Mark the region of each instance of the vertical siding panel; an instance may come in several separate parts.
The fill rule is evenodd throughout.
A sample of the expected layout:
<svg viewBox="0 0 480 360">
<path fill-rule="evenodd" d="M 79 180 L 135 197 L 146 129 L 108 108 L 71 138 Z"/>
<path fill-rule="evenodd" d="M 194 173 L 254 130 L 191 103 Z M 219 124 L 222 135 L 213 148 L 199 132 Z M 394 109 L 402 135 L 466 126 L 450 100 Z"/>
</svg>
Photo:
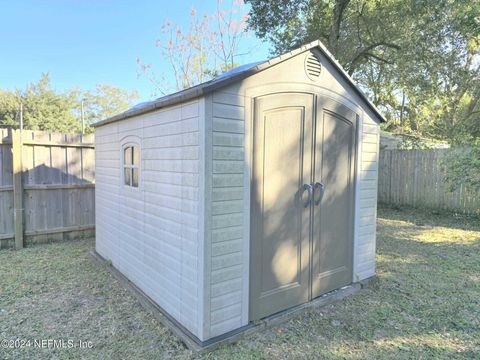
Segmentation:
<svg viewBox="0 0 480 360">
<path fill-rule="evenodd" d="M 357 178 L 359 185 L 357 185 L 357 202 L 355 216 L 355 223 L 354 274 L 354 281 L 360 281 L 374 275 L 375 271 L 376 215 L 376 208 L 378 193 L 380 193 L 381 199 L 388 197 L 386 190 L 395 184 L 389 181 L 378 181 L 379 164 L 390 166 L 391 162 L 389 156 L 385 157 L 379 158 L 379 126 L 368 115 L 364 113 L 359 129 L 360 133 L 358 147 L 360 163 Z M 368 168 L 368 181 L 372 183 L 366 186 L 361 185 L 365 182 L 364 173 L 360 170 L 363 168 Z M 361 200 L 369 198 L 368 202 Z M 373 132 L 375 136 L 370 136 Z"/>
<path fill-rule="evenodd" d="M 248 281 L 245 275 L 249 270 L 244 261 L 248 254 L 245 248 L 245 232 L 249 228 L 246 223 L 245 204 L 244 194 L 246 170 L 245 153 L 245 116 L 244 97 L 219 91 L 212 94 L 211 99 L 212 127 L 211 131 L 212 139 L 210 151 L 211 155 L 209 171 L 206 176 L 212 178 L 211 191 L 211 201 L 208 213 L 211 232 L 208 255 L 210 277 L 208 305 L 206 309 L 208 328 L 208 337 L 216 336 L 235 329 L 248 322 L 248 314 L 245 305 L 248 292 Z M 228 307 L 237 309 L 235 313 L 220 310 Z M 215 253 L 211 252 L 214 245 Z"/>
</svg>

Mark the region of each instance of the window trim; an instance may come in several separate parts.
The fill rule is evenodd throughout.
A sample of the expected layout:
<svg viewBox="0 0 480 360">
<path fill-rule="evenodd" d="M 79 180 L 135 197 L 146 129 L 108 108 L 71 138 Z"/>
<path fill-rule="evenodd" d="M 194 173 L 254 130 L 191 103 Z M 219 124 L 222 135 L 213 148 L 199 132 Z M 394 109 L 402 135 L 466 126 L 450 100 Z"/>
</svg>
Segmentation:
<svg viewBox="0 0 480 360">
<path fill-rule="evenodd" d="M 141 153 L 142 149 L 141 148 L 140 143 L 135 136 L 133 140 L 130 136 L 121 142 L 121 146 L 120 151 L 121 151 L 120 158 L 120 184 L 123 189 L 130 191 L 139 191 L 141 187 Z M 138 183 L 136 187 L 125 183 L 125 168 L 133 169 L 137 169 L 138 173 Z M 132 153 L 132 160 L 130 164 L 126 164 L 125 154 L 125 150 L 130 147 L 132 148 L 135 147 L 138 152 L 138 164 L 135 166 Z M 130 184 L 134 183 L 133 182 L 133 177 L 130 178 Z M 133 175 L 133 171 L 131 171 L 131 176 Z"/>
</svg>

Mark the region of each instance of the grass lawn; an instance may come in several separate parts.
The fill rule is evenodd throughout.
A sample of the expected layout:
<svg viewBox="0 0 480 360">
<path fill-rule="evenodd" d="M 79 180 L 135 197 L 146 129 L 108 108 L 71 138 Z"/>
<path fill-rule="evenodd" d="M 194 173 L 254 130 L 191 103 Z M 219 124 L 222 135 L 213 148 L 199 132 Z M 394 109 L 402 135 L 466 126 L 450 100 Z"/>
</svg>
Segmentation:
<svg viewBox="0 0 480 360">
<path fill-rule="evenodd" d="M 480 219 L 441 214 L 434 215 L 424 211 L 381 209 L 378 214 L 377 277 L 358 293 L 342 301 L 320 309 L 310 310 L 298 315 L 282 325 L 250 336 L 233 345 L 225 346 L 203 356 L 214 359 L 300 358 L 355 359 L 449 359 L 463 358 L 480 359 Z M 73 358 L 157 359 L 162 358 L 190 358 L 195 357 L 169 331 L 144 310 L 130 293 L 122 288 L 109 271 L 93 262 L 89 254 L 94 245 L 91 240 L 38 246 L 19 251 L 0 251 L 0 339 L 66 339 L 91 341 L 94 349 L 40 349 L 34 348 L 0 349 L 0 359 Z"/>
</svg>

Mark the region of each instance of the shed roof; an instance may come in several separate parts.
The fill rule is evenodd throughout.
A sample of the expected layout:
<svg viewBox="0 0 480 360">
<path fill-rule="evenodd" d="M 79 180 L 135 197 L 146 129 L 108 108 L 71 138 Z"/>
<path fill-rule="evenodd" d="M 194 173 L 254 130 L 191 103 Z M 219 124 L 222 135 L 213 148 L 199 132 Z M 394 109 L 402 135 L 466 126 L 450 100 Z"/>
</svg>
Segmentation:
<svg viewBox="0 0 480 360">
<path fill-rule="evenodd" d="M 95 123 L 91 126 L 97 127 L 157 110 L 162 108 L 180 103 L 205 95 L 225 86 L 246 78 L 252 75 L 269 68 L 279 63 L 287 60 L 299 54 L 314 48 L 318 48 L 344 78 L 364 101 L 367 105 L 380 120 L 382 122 L 386 122 L 385 118 L 378 109 L 359 88 L 353 80 L 328 50 L 321 41 L 317 40 L 284 54 L 268 60 L 242 65 L 208 81 L 192 87 L 161 97 L 151 101 L 139 103 L 126 111 L 101 121 Z"/>
</svg>

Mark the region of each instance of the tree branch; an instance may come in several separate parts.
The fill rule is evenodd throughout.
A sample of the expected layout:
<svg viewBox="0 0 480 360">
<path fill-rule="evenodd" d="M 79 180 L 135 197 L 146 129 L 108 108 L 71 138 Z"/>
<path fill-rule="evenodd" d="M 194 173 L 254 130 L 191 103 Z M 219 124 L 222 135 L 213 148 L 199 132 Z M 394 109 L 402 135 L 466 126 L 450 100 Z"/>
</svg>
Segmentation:
<svg viewBox="0 0 480 360">
<path fill-rule="evenodd" d="M 348 73 L 351 75 L 355 69 L 357 64 L 361 61 L 362 58 L 372 57 L 385 63 L 391 64 L 391 62 L 385 59 L 381 58 L 376 55 L 372 54 L 371 51 L 377 48 L 382 46 L 392 48 L 396 50 L 400 50 L 402 48 L 398 45 L 392 43 L 381 41 L 382 42 L 377 42 L 370 45 L 364 48 L 358 52 L 350 63 L 348 67 Z"/>
<path fill-rule="evenodd" d="M 365 53 L 365 57 L 370 58 L 372 58 L 384 63 L 388 64 L 392 64 L 394 63 L 386 59 L 372 53 Z"/>
</svg>

